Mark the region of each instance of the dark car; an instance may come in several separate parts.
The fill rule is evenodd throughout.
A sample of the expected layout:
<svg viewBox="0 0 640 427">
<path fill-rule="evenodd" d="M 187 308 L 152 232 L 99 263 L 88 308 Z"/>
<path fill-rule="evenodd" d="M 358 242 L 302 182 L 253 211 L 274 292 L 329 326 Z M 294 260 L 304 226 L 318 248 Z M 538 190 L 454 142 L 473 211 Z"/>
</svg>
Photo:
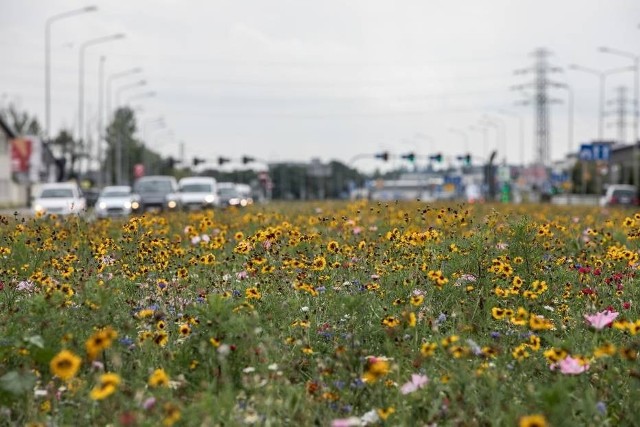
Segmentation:
<svg viewBox="0 0 640 427">
<path fill-rule="evenodd" d="M 178 184 L 175 178 L 171 176 L 146 176 L 138 179 L 134 185 L 134 192 L 139 196 L 140 204 L 140 210 L 143 212 L 150 210 L 165 211 L 172 211 L 181 209 L 181 203 L 179 193 Z"/>
</svg>

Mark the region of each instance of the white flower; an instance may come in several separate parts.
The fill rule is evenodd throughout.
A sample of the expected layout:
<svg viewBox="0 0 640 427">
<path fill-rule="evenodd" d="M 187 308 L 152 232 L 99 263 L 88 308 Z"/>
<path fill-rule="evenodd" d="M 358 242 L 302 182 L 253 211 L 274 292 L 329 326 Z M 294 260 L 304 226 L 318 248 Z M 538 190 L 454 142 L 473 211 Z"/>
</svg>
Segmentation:
<svg viewBox="0 0 640 427">
<path fill-rule="evenodd" d="M 278 365 L 277 363 L 273 363 L 268 366 L 268 370 L 273 371 L 277 371 L 278 369 Z"/>
<path fill-rule="evenodd" d="M 361 418 L 361 421 L 363 425 L 373 424 L 378 422 L 380 418 L 379 417 L 376 410 L 371 410 L 363 415 Z"/>
<path fill-rule="evenodd" d="M 309 311 L 309 307 L 307 306 L 303 306 L 302 308 L 301 306 L 301 311 L 303 312 L 307 312 Z"/>
<path fill-rule="evenodd" d="M 255 368 L 253 367 L 248 367 L 243 369 L 243 373 L 247 373 L 246 374 L 255 372 Z"/>
</svg>

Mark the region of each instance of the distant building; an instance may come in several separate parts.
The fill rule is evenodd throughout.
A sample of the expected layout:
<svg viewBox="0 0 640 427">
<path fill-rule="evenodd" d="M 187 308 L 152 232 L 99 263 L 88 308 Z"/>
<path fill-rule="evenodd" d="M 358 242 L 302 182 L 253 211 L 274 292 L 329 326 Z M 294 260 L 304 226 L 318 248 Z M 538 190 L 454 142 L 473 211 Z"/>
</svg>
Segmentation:
<svg viewBox="0 0 640 427">
<path fill-rule="evenodd" d="M 631 145 L 619 145 L 613 146 L 611 150 L 609 163 L 611 176 L 610 174 L 609 183 L 630 184 L 633 182 L 633 173 L 634 161 L 633 163 L 634 146 L 630 144 Z M 639 153 L 640 151 L 640 143 L 637 143 Z"/>
<path fill-rule="evenodd" d="M 14 132 L 4 120 L 0 116 L 0 206 L 5 206 L 23 204 L 26 200 L 27 195 L 26 188 L 13 182 L 12 177 L 12 173 L 13 169 L 12 165 L 11 146 L 11 142 L 16 136 Z"/>
</svg>

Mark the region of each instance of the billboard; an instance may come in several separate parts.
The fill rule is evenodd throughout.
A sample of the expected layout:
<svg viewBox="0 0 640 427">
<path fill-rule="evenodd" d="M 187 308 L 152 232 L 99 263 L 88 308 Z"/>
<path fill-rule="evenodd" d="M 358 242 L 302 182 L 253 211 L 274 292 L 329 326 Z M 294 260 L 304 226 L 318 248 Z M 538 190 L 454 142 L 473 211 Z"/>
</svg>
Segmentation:
<svg viewBox="0 0 640 427">
<path fill-rule="evenodd" d="M 32 141 L 27 138 L 15 138 L 10 141 L 11 167 L 12 174 L 21 173 L 28 174 L 29 171 L 30 159 L 32 152 Z"/>
<path fill-rule="evenodd" d="M 40 170 L 42 166 L 42 148 L 40 138 L 28 136 L 26 137 L 21 137 L 10 140 L 11 171 L 14 180 L 20 183 L 34 182 L 40 182 Z"/>
</svg>

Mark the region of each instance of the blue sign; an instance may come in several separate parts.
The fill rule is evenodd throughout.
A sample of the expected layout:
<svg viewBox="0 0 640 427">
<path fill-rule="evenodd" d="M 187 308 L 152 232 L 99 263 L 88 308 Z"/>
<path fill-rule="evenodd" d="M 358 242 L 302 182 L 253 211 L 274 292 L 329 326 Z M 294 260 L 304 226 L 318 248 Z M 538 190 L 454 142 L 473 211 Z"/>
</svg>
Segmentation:
<svg viewBox="0 0 640 427">
<path fill-rule="evenodd" d="M 580 160 L 585 161 L 607 161 L 610 159 L 611 145 L 607 143 L 595 143 L 591 144 L 581 144 L 580 149 L 579 156 Z"/>
<path fill-rule="evenodd" d="M 579 156 L 580 160 L 585 161 L 589 161 L 593 160 L 593 146 L 590 144 L 581 144 L 580 149 Z"/>
<path fill-rule="evenodd" d="M 610 154 L 611 148 L 610 144 L 597 143 L 593 143 L 595 144 L 592 144 L 593 150 L 594 160 L 599 160 L 608 161 L 610 157 Z"/>
</svg>

